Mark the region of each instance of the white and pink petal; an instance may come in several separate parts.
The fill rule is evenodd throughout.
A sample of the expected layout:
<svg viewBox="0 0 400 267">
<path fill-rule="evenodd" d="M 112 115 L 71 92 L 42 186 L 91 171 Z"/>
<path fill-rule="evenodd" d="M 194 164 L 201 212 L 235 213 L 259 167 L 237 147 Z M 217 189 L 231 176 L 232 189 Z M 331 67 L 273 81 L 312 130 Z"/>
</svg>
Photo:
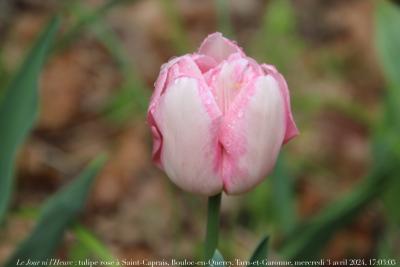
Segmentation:
<svg viewBox="0 0 400 267">
<path fill-rule="evenodd" d="M 290 96 L 290 95 L 287 83 L 282 74 L 279 73 L 276 68 L 272 65 L 263 64 L 262 66 L 266 74 L 273 76 L 276 81 L 277 81 L 285 102 L 285 108 L 286 128 L 284 142 L 285 144 L 295 137 L 299 134 L 299 131 L 294 120 L 291 109 Z"/>
<path fill-rule="evenodd" d="M 272 76 L 260 76 L 241 93 L 232 105 L 231 112 L 225 116 L 221 136 L 222 143 L 224 148 L 223 159 L 227 159 L 223 173 L 224 189 L 228 194 L 239 194 L 248 191 L 260 183 L 272 169 L 274 165 L 283 142 L 286 127 L 285 124 L 285 110 L 284 101 L 277 82 Z"/>
<path fill-rule="evenodd" d="M 221 34 L 221 33 L 218 32 L 208 35 L 199 48 L 198 53 L 204 55 L 211 57 L 218 63 L 222 61 L 227 59 L 231 54 L 238 53 L 244 57 L 245 55 L 242 50 L 237 44 L 226 38 Z"/>
<path fill-rule="evenodd" d="M 221 154 L 217 136 L 220 124 L 221 116 L 216 108 L 216 104 L 213 100 L 211 93 L 204 88 L 196 79 L 188 77 L 183 77 L 175 80 L 161 97 L 154 116 L 163 139 L 162 148 L 160 158 L 161 164 L 172 181 L 180 187 L 189 192 L 205 195 L 214 195 L 222 190 L 223 184 L 218 172 L 218 168 Z"/>
</svg>

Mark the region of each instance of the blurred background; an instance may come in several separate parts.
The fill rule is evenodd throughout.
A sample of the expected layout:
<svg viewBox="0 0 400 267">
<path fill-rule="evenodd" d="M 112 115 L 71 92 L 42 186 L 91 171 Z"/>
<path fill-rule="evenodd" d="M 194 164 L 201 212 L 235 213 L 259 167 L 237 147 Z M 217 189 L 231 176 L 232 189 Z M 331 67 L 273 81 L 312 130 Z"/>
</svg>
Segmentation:
<svg viewBox="0 0 400 267">
<path fill-rule="evenodd" d="M 395 1 L 351 0 L 264 0 L 199 1 L 193 0 L 89 0 L 85 1 L 27 0 L 0 0 L 0 95 L 2 95 L 40 33 L 56 13 L 60 15 L 61 23 L 40 77 L 39 90 L 39 114 L 33 129 L 20 148 L 15 165 L 15 183 L 6 218 L 0 227 L 0 263 L 6 261 L 34 228 L 44 203 L 77 176 L 88 162 L 102 152 L 108 153 L 108 162 L 95 178 L 83 211 L 68 229 L 56 249 L 56 257 L 62 259 L 97 258 L 144 259 L 201 258 L 206 216 L 206 199 L 188 194 L 178 189 L 151 162 L 151 139 L 145 116 L 148 101 L 161 65 L 173 57 L 194 51 L 208 34 L 218 31 L 237 41 L 247 54 L 258 61 L 275 65 L 287 79 L 292 99 L 292 110 L 301 135 L 285 146 L 274 173 L 256 189 L 245 195 L 233 197 L 223 196 L 221 222 L 220 250 L 227 259 L 248 257 L 262 235 L 270 235 L 269 254 L 271 259 L 304 258 L 380 258 L 400 260 L 400 221 L 399 144 L 385 143 L 389 134 L 396 143 L 398 137 L 391 128 L 399 102 L 390 103 L 389 87 L 398 89 L 396 82 L 388 81 L 398 69 L 388 69 L 388 60 L 397 58 L 392 52 L 385 57 L 385 30 L 389 27 L 400 33 L 389 16 L 399 11 Z"/>
</svg>

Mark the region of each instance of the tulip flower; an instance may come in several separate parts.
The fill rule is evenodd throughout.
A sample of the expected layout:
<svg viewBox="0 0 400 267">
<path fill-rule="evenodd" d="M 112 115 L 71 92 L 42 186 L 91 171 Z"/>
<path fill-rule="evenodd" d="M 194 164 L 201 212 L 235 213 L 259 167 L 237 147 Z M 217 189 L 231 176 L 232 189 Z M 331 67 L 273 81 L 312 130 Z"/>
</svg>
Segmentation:
<svg viewBox="0 0 400 267">
<path fill-rule="evenodd" d="M 224 191 L 228 194 L 238 194 L 248 191 L 260 183 L 273 168 L 282 145 L 297 135 L 298 131 L 291 113 L 289 91 L 285 80 L 273 65 L 259 64 L 253 59 L 246 56 L 240 47 L 233 42 L 225 38 L 219 32 L 208 36 L 201 45 L 197 53 L 189 54 L 174 58 L 162 66 L 148 110 L 148 120 L 153 136 L 153 161 L 162 168 L 173 182 L 184 190 L 203 195 L 211 196 Z"/>
</svg>

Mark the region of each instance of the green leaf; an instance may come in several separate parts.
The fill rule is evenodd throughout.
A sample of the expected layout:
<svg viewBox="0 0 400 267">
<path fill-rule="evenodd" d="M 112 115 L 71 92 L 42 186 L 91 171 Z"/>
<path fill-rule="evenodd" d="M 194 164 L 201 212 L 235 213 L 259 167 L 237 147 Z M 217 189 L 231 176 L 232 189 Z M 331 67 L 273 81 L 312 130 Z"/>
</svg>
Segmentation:
<svg viewBox="0 0 400 267">
<path fill-rule="evenodd" d="M 119 265 L 117 263 L 118 261 L 112 254 L 95 236 L 84 227 L 80 225 L 76 224 L 72 229 L 75 236 L 80 245 L 79 247 L 87 253 L 86 256 L 87 259 L 87 254 L 93 255 L 102 261 L 109 263 L 107 266 L 115 267 Z M 79 251 L 75 251 L 75 257 L 78 258 L 79 256 Z M 86 258 L 84 257 L 79 258 L 84 260 Z"/>
<path fill-rule="evenodd" d="M 374 168 L 372 172 L 354 191 L 334 202 L 313 218 L 309 222 L 299 226 L 292 231 L 283 244 L 281 248 L 281 253 L 287 260 L 311 260 L 319 258 L 321 251 L 336 231 L 345 226 L 353 220 L 366 205 L 376 198 L 379 194 L 383 192 L 393 179 L 392 174 L 396 167 L 395 162 L 399 160 L 399 157 L 385 156 L 386 160 Z"/>
<path fill-rule="evenodd" d="M 12 192 L 13 182 L 13 173 L 14 163 L 18 149 L 25 139 L 32 127 L 37 114 L 38 104 L 38 79 L 44 63 L 47 54 L 50 48 L 60 23 L 59 18 L 54 18 L 48 25 L 42 33 L 26 58 L 24 62 L 6 90 L 0 100 L 0 191 L 0 223 L 3 220 L 8 207 Z"/>
<path fill-rule="evenodd" d="M 391 189 L 400 185 L 396 181 L 399 173 L 400 149 L 400 143 L 398 137 L 400 133 L 400 111 L 398 103 L 400 103 L 400 52 L 398 48 L 400 44 L 400 12 L 398 8 L 387 1 L 380 1 L 377 11 L 377 18 L 376 25 L 377 30 L 376 39 L 379 52 L 381 56 L 384 70 L 390 86 L 387 91 L 384 104 L 384 119 L 378 123 L 374 129 L 373 151 L 374 159 L 374 167 L 364 181 L 346 196 L 337 200 L 308 222 L 296 228 L 283 244 L 281 251 L 284 257 L 291 260 L 309 260 L 318 258 L 321 251 L 336 231 L 351 222 L 357 214 L 361 212 L 363 208 L 378 196 L 392 192 L 398 196 L 398 189 Z M 399 203 L 390 198 L 389 203 Z M 396 205 L 392 205 L 392 209 L 397 209 Z"/>
<path fill-rule="evenodd" d="M 3 95 L 5 86 L 7 85 L 10 77 L 9 76 L 10 73 L 9 72 L 5 65 L 4 58 L 4 53 L 0 46 L 0 101 Z"/>
<path fill-rule="evenodd" d="M 84 261 L 88 259 L 92 259 L 92 255 L 88 248 L 80 242 L 76 242 L 70 246 L 68 253 L 68 260 L 69 260 L 73 261 L 73 265 L 70 267 L 78 267 L 83 265 L 78 263 L 80 262 L 78 261 Z"/>
<path fill-rule="evenodd" d="M 270 178 L 271 180 L 273 191 L 272 189 L 274 209 L 276 213 L 277 222 L 284 233 L 287 233 L 293 229 L 297 220 L 297 215 L 295 210 L 294 187 L 294 182 L 293 178 L 290 173 L 290 169 L 288 166 L 287 160 L 282 153 L 282 155 L 280 155 L 276 165 L 273 173 Z"/>
<path fill-rule="evenodd" d="M 262 227 L 266 225 L 284 234 L 288 234 L 295 226 L 298 220 L 298 217 L 295 209 L 294 188 L 294 180 L 288 158 L 285 153 L 281 153 L 276 163 L 276 165 L 272 174 L 246 198 L 246 212 L 248 210 L 250 227 Z"/>
<path fill-rule="evenodd" d="M 123 123 L 132 118 L 134 114 L 141 116 L 146 113 L 150 95 L 150 91 L 143 80 L 139 75 L 135 64 L 132 64 L 128 58 L 125 48 L 117 34 L 114 31 L 104 20 L 104 16 L 110 9 L 118 4 L 133 2 L 132 0 L 112 0 L 107 2 L 102 6 L 95 10 L 93 10 L 83 2 L 76 2 L 69 8 L 71 15 L 78 23 L 79 27 L 75 27 L 62 39 L 65 41 L 60 43 L 59 48 L 67 45 L 77 37 L 85 29 L 90 30 L 113 58 L 124 78 L 120 87 L 117 91 L 106 103 L 104 109 L 105 116 L 111 120 L 118 123 Z"/>
<path fill-rule="evenodd" d="M 45 261 L 53 255 L 58 245 L 62 240 L 64 232 L 71 223 L 84 207 L 93 180 L 104 164 L 105 160 L 105 156 L 101 156 L 95 160 L 83 171 L 79 177 L 66 187 L 57 193 L 44 204 L 36 227 L 28 237 L 17 249 L 4 266 L 9 267 L 16 266 L 17 261 L 25 261 L 29 259 L 36 261 Z"/>
<path fill-rule="evenodd" d="M 213 256 L 210 260 L 210 264 L 208 265 L 209 267 L 220 266 L 224 266 L 224 259 L 222 255 L 218 249 L 217 248 L 214 252 Z"/>
<path fill-rule="evenodd" d="M 398 225 L 400 225 L 400 210 L 398 204 L 400 200 L 399 191 L 400 193 L 400 180 L 398 179 L 397 179 L 393 181 L 392 186 L 389 187 L 383 198 L 384 204 L 387 211 L 386 214 L 390 220 Z"/>
<path fill-rule="evenodd" d="M 380 1 L 376 13 L 376 44 L 384 72 L 389 86 L 388 85 L 385 101 L 385 115 L 380 126 L 377 138 L 378 144 L 384 141 L 392 140 L 390 147 L 400 152 L 400 143 L 397 139 L 400 134 L 400 52 L 400 8 L 394 4 L 388 1 Z M 400 211 L 397 204 L 400 200 L 400 196 L 398 193 L 400 189 L 400 184 L 399 179 L 393 179 L 393 182 L 384 196 L 384 202 L 388 217 L 395 223 L 400 224 Z M 375 151 L 380 147 L 377 145 Z M 396 176 L 397 171 L 392 174 Z"/>
<path fill-rule="evenodd" d="M 376 32 L 377 47 L 382 59 L 384 71 L 390 85 L 387 91 L 384 104 L 384 119 L 378 123 L 374 129 L 373 151 L 374 159 L 374 165 L 368 177 L 348 195 L 334 202 L 307 223 L 296 228 L 283 244 L 281 251 L 285 258 L 292 260 L 309 260 L 318 258 L 321 251 L 336 231 L 353 220 L 367 204 L 382 194 L 393 194 L 387 201 L 392 204 L 389 208 L 398 216 L 398 207 L 393 203 L 398 203 L 398 179 L 400 155 L 400 142 L 398 138 L 400 131 L 400 111 L 398 103 L 400 103 L 400 52 L 398 48 L 400 44 L 400 10 L 388 1 L 380 1 L 377 11 Z"/>
<path fill-rule="evenodd" d="M 268 244 L 269 238 L 270 237 L 267 236 L 263 237 L 254 251 L 249 261 L 251 263 L 247 266 L 265 266 L 265 264 L 263 264 L 263 260 L 265 260 L 267 259 L 268 249 Z"/>
<path fill-rule="evenodd" d="M 389 1 L 380 1 L 376 13 L 376 42 L 378 50 L 382 63 L 385 75 L 389 83 L 392 84 L 400 85 L 400 49 L 399 51 L 400 43 L 400 8 Z"/>
</svg>

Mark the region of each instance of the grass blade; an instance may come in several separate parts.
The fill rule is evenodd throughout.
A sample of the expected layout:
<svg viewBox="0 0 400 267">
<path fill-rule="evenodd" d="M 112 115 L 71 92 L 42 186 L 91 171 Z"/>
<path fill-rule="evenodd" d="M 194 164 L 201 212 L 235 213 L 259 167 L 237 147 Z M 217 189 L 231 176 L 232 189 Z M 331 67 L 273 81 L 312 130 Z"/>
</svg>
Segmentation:
<svg viewBox="0 0 400 267">
<path fill-rule="evenodd" d="M 397 167 L 394 163 L 399 161 L 400 157 L 387 154 L 381 163 L 353 192 L 330 205 L 317 215 L 309 222 L 294 229 L 291 234 L 286 240 L 281 248 L 281 253 L 286 259 L 293 260 L 310 260 L 317 259 L 321 251 L 336 231 L 351 222 L 360 211 L 369 203 L 382 193 L 387 187 L 393 179 L 393 173 Z"/>
<path fill-rule="evenodd" d="M 285 234 L 291 231 L 294 227 L 297 221 L 297 215 L 295 210 L 294 189 L 294 180 L 290 173 L 290 169 L 288 165 L 287 160 L 282 152 L 282 154 L 279 157 L 273 173 L 270 178 L 271 180 L 273 191 L 273 199 L 272 199 L 276 213 L 276 219 L 278 223 L 280 228 Z"/>
<path fill-rule="evenodd" d="M 268 236 L 264 236 L 266 237 L 262 238 L 252 255 L 249 261 L 250 262 L 249 267 L 254 266 L 264 266 L 266 265 L 262 263 L 267 259 L 268 249 L 268 244 L 269 238 Z"/>
<path fill-rule="evenodd" d="M 133 114 L 144 115 L 147 110 L 147 108 L 150 97 L 148 88 L 143 80 L 138 74 L 137 68 L 127 60 L 128 56 L 126 54 L 125 49 L 119 39 L 111 29 L 100 19 L 95 25 L 95 33 L 100 42 L 106 47 L 117 63 L 124 77 L 124 81 L 118 92 L 112 96 L 106 105 L 104 111 L 105 115 L 114 121 L 119 122 L 123 122 L 131 118 Z"/>
<path fill-rule="evenodd" d="M 384 72 L 388 85 L 385 102 L 385 118 L 379 126 L 379 134 L 381 135 L 376 137 L 377 141 L 393 139 L 395 141 L 400 134 L 400 109 L 399 105 L 400 101 L 400 53 L 399 49 L 400 45 L 400 7 L 389 1 L 380 1 L 376 11 L 376 44 Z M 400 199 L 399 193 L 400 187 L 400 183 L 399 179 L 395 179 L 384 195 L 384 201 L 388 216 L 395 224 L 400 224 L 400 212 L 398 206 Z M 393 142 L 393 148 L 395 146 L 400 153 L 400 141 Z M 398 176 L 394 172 L 393 176 Z"/>
<path fill-rule="evenodd" d="M 38 222 L 35 228 L 26 240 L 24 240 L 4 266 L 9 267 L 16 266 L 17 261 L 27 261 L 28 259 L 41 262 L 41 266 L 48 266 L 47 260 L 53 255 L 58 245 L 62 240 L 63 234 L 65 230 L 71 223 L 83 208 L 86 202 L 87 196 L 94 178 L 103 166 L 105 161 L 105 157 L 101 156 L 90 164 L 81 174 L 78 178 L 47 201 L 42 209 Z"/>
<path fill-rule="evenodd" d="M 380 1 L 376 11 L 376 42 L 385 76 L 390 84 L 400 85 L 400 49 L 399 51 L 400 43 L 400 8 L 389 1 Z"/>
<path fill-rule="evenodd" d="M 45 59 L 58 28 L 60 22 L 59 18 L 54 18 L 47 26 L 38 39 L 15 76 L 1 98 L 0 103 L 0 178 L 0 223 L 3 220 L 8 206 L 12 191 L 13 183 L 13 170 L 16 154 L 19 147 L 25 139 L 32 127 L 37 114 L 38 104 L 38 81 Z"/>
<path fill-rule="evenodd" d="M 74 234 L 76 238 L 85 249 L 87 251 L 91 254 L 94 255 L 101 260 L 109 263 L 111 264 L 107 266 L 113 266 L 111 267 L 119 266 L 116 264 L 117 260 L 116 259 L 108 249 L 90 232 L 84 227 L 78 224 L 76 224 L 72 229 Z"/>
</svg>

